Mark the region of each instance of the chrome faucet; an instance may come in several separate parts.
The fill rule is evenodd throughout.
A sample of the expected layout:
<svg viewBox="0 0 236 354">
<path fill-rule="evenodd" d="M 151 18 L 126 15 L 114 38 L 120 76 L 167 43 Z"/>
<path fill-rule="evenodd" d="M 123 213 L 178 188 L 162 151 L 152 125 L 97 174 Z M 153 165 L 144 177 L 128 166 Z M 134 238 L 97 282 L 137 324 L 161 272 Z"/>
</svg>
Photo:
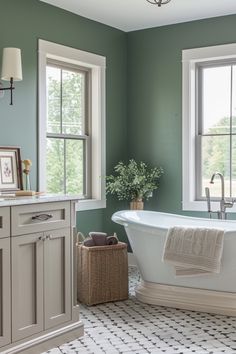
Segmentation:
<svg viewBox="0 0 236 354">
<path fill-rule="evenodd" d="M 212 184 L 214 184 L 214 180 L 216 176 L 219 176 L 221 181 L 221 196 L 220 205 L 220 209 L 221 210 L 217 211 L 218 219 L 222 219 L 222 220 L 226 219 L 226 208 L 232 208 L 234 204 L 234 200 L 230 201 L 226 201 L 225 196 L 225 186 L 224 177 L 221 173 L 217 172 L 215 172 L 212 176 L 210 182 Z"/>
</svg>

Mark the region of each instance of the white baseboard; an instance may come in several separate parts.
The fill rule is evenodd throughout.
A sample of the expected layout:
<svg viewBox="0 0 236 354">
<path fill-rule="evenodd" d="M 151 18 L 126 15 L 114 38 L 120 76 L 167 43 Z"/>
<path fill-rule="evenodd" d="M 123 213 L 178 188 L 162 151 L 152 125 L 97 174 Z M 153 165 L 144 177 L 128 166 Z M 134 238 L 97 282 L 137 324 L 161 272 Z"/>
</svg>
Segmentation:
<svg viewBox="0 0 236 354">
<path fill-rule="evenodd" d="M 128 264 L 129 266 L 133 266 L 137 267 L 136 259 L 135 258 L 133 253 L 129 252 L 128 253 Z"/>
<path fill-rule="evenodd" d="M 82 322 L 78 320 L 78 322 L 70 324 L 66 326 L 45 334 L 39 334 L 33 339 L 28 338 L 23 341 L 19 344 L 13 343 L 4 347 L 1 347 L 1 354 L 18 354 L 22 353 L 27 354 L 39 354 L 57 346 L 62 345 L 62 344 L 73 340 L 84 335 L 84 326 Z"/>
<path fill-rule="evenodd" d="M 231 316 L 236 316 L 236 293 L 231 293 L 200 289 L 177 286 L 165 285 L 141 281 L 135 291 L 137 299 L 145 303 L 169 307 L 198 311 Z"/>
</svg>

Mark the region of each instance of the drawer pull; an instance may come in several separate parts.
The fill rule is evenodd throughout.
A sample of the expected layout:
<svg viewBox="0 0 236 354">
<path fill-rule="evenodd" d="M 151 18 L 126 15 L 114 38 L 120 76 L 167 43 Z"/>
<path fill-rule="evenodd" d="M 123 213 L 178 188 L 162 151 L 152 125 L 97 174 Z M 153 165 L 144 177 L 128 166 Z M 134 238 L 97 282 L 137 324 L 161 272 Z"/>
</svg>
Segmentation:
<svg viewBox="0 0 236 354">
<path fill-rule="evenodd" d="M 33 215 L 32 220 L 34 220 L 45 221 L 52 218 L 54 216 L 50 214 L 39 214 L 34 216 Z"/>
</svg>

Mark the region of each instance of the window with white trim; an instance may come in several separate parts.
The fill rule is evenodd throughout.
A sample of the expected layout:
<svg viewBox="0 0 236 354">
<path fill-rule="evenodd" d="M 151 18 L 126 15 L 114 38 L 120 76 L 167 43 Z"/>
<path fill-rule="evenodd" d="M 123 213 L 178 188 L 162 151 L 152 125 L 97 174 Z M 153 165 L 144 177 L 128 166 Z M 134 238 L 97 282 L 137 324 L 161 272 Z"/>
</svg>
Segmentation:
<svg viewBox="0 0 236 354">
<path fill-rule="evenodd" d="M 236 44 L 225 45 L 187 50 L 183 50 L 183 163 L 183 210 L 206 210 L 205 193 L 205 187 L 210 187 L 211 195 L 214 203 L 218 205 L 218 201 L 221 196 L 221 185 L 219 179 L 215 179 L 214 185 L 209 185 L 210 178 L 214 172 L 221 172 L 225 178 L 225 196 L 231 198 L 236 198 Z"/>
<path fill-rule="evenodd" d="M 78 210 L 92 209 L 105 207 L 105 85 L 105 58 L 101 56 L 45 41 L 39 39 L 39 188 L 49 193 L 58 194 L 70 194 L 77 195 L 80 200 Z"/>
<path fill-rule="evenodd" d="M 47 128 L 46 135 L 47 139 L 46 160 L 46 189 L 48 193 L 69 194 L 78 194 L 82 198 L 90 198 L 90 192 L 91 188 L 89 174 L 91 162 L 90 149 L 89 114 L 89 103 L 91 100 L 89 87 L 90 71 L 86 68 L 74 66 L 48 59 L 47 61 L 46 76 L 47 88 L 46 86 L 47 102 Z"/>
</svg>

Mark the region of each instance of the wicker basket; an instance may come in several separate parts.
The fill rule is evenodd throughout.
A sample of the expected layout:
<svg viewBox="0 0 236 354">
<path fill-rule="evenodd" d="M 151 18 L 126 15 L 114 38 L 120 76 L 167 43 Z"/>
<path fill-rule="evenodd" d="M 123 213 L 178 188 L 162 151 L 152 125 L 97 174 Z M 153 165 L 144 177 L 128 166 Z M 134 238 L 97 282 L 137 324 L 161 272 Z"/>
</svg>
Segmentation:
<svg viewBox="0 0 236 354">
<path fill-rule="evenodd" d="M 78 284 L 77 293 L 79 301 L 88 305 L 92 305 L 102 303 L 113 301 L 124 300 L 128 298 L 128 271 L 127 248 L 127 244 L 119 242 L 117 245 L 107 246 L 100 246 L 88 247 L 81 245 L 78 246 Z"/>
</svg>

